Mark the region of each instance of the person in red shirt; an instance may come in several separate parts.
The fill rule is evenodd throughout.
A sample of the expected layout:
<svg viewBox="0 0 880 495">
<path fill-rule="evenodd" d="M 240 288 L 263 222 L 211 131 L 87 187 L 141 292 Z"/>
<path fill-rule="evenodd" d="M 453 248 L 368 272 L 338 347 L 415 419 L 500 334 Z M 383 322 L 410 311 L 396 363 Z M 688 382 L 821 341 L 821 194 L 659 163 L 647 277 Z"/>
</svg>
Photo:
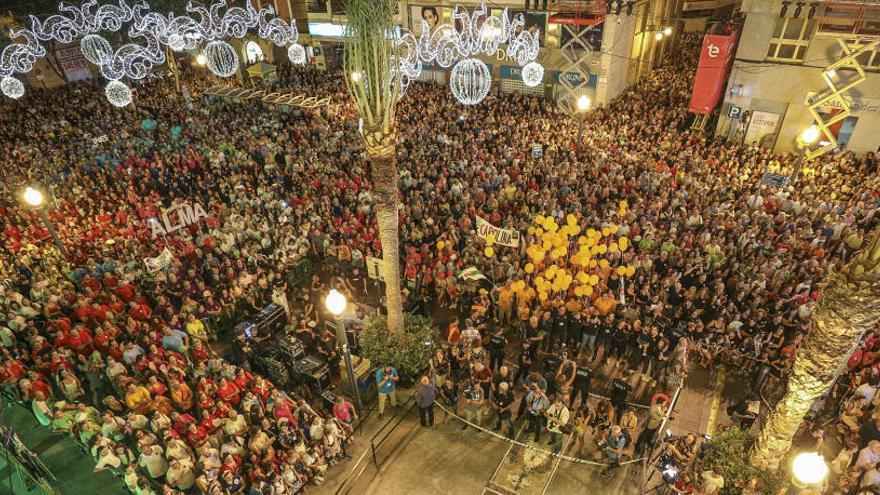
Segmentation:
<svg viewBox="0 0 880 495">
<path fill-rule="evenodd" d="M 220 385 L 218 389 L 218 394 L 221 399 L 222 400 L 232 405 L 238 405 L 241 398 L 241 389 L 233 382 L 221 378 Z"/>
</svg>

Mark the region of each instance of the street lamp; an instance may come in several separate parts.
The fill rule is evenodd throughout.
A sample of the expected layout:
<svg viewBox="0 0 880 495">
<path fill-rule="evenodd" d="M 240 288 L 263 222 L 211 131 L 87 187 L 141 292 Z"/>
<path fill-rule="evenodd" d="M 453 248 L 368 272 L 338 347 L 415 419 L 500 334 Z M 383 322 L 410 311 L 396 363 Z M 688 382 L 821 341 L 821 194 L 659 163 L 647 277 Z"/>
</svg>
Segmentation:
<svg viewBox="0 0 880 495">
<path fill-rule="evenodd" d="M 654 37 L 655 37 L 655 40 L 660 41 L 662 40 L 664 36 L 663 32 L 657 32 Z"/>
<path fill-rule="evenodd" d="M 803 452 L 794 457 L 792 464 L 792 473 L 796 483 L 799 487 L 816 486 L 821 484 L 825 479 L 828 474 L 829 469 L 825 461 L 823 456 L 815 452 Z"/>
<path fill-rule="evenodd" d="M 338 343 L 342 350 L 349 382 L 351 386 L 357 408 L 360 412 L 362 406 L 360 395 L 351 360 L 351 356 L 344 324 L 342 320 L 342 316 L 347 306 L 347 301 L 345 296 L 335 289 L 331 289 L 325 299 L 325 305 L 329 312 L 333 315 L 334 319 Z"/>
<path fill-rule="evenodd" d="M 800 147 L 800 154 L 791 175 L 789 179 L 790 184 L 794 185 L 798 177 L 800 171 L 802 167 L 805 156 L 810 146 L 818 140 L 820 133 L 819 129 L 814 125 L 806 129 L 799 135 L 797 140 Z"/>
<path fill-rule="evenodd" d="M 580 118 L 578 135 L 577 146 L 577 150 L 580 151 L 582 144 L 583 135 L 585 118 L 585 113 L 589 108 L 591 103 L 589 98 L 585 95 L 582 95 L 577 99 L 576 104 Z"/>
<path fill-rule="evenodd" d="M 671 27 L 664 27 L 662 32 L 665 36 L 669 36 L 672 34 L 673 30 Z"/>
<path fill-rule="evenodd" d="M 46 214 L 43 206 L 45 199 L 41 191 L 28 185 L 22 195 L 25 202 L 36 210 L 49 231 L 53 239 L 56 246 L 63 256 L 67 257 L 68 253 L 58 237 L 57 233 L 55 230 L 54 226 Z"/>
</svg>

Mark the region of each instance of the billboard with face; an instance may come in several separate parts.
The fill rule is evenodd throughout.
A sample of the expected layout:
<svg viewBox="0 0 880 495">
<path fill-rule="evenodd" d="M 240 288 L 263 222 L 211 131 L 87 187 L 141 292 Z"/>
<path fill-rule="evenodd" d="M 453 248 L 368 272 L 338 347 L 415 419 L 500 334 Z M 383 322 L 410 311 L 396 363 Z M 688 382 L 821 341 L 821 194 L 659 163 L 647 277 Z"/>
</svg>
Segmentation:
<svg viewBox="0 0 880 495">
<path fill-rule="evenodd" d="M 448 8 L 436 6 L 428 6 L 410 5 L 410 29 L 416 37 L 422 36 L 422 19 L 426 22 L 431 32 L 432 32 L 441 24 L 449 19 L 450 15 Z"/>
</svg>

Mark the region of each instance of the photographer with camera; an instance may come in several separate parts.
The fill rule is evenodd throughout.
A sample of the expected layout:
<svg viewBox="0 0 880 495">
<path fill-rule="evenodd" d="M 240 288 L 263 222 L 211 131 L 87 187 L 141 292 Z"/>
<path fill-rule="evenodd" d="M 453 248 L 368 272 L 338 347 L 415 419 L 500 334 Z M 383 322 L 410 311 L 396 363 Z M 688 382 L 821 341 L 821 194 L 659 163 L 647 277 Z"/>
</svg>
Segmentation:
<svg viewBox="0 0 880 495">
<path fill-rule="evenodd" d="M 669 444 L 669 448 L 675 463 L 684 468 L 690 465 L 696 453 L 696 436 L 689 432 L 687 435 L 676 438 Z"/>
<path fill-rule="evenodd" d="M 533 433 L 535 443 L 539 442 L 541 432 L 544 422 L 544 413 L 550 405 L 549 400 L 540 386 L 536 383 L 530 384 L 530 390 L 525 399 L 528 409 L 528 415 L 529 431 Z"/>
<path fill-rule="evenodd" d="M 619 467 L 620 459 L 623 454 L 626 443 L 626 438 L 622 430 L 619 426 L 615 425 L 610 428 L 606 437 L 599 445 L 602 449 L 603 455 L 609 463 L 601 472 L 602 476 L 609 476 L 612 470 Z"/>
<path fill-rule="evenodd" d="M 468 385 L 463 393 L 465 404 L 464 410 L 466 420 L 479 426 L 481 422 L 483 405 L 485 398 L 483 388 L 476 380 L 472 379 L 468 381 Z M 468 430 L 468 425 L 466 422 L 461 428 L 461 430 Z"/>
<path fill-rule="evenodd" d="M 560 451 L 562 446 L 564 435 L 564 429 L 567 425 L 569 418 L 569 411 L 564 402 L 564 394 L 556 394 L 555 401 L 547 410 L 544 414 L 548 420 L 547 424 L 547 428 L 551 436 L 550 444 L 553 448 L 553 452 L 556 453 Z"/>
</svg>

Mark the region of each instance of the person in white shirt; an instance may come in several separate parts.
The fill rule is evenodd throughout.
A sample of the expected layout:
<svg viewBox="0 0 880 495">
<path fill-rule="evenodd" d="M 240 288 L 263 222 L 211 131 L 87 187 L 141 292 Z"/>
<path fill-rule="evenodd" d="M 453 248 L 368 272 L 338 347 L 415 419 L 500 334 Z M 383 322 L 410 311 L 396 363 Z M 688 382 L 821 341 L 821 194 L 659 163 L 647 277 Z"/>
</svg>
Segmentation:
<svg viewBox="0 0 880 495">
<path fill-rule="evenodd" d="M 108 468 L 119 468 L 121 465 L 121 460 L 114 453 L 112 448 L 105 446 L 100 449 L 100 453 L 96 464 L 94 470 L 96 472 L 102 471 Z"/>
<path fill-rule="evenodd" d="M 164 476 L 168 469 L 168 463 L 164 455 L 163 449 L 157 445 L 153 445 L 145 452 L 141 455 L 139 463 L 141 467 L 145 468 L 151 478 L 155 479 Z"/>
<path fill-rule="evenodd" d="M 725 485 L 723 476 L 723 472 L 720 466 L 715 466 L 713 470 L 702 472 L 701 477 L 703 485 L 703 495 L 718 495 Z"/>
<path fill-rule="evenodd" d="M 866 470 L 871 468 L 875 464 L 880 461 L 880 441 L 876 440 L 871 440 L 866 447 L 860 450 L 858 456 L 855 466 L 861 470 Z"/>
<path fill-rule="evenodd" d="M 195 473 L 190 462 L 174 459 L 171 462 L 166 474 L 166 480 L 168 484 L 180 490 L 185 491 L 192 487 L 195 481 Z"/>
</svg>

